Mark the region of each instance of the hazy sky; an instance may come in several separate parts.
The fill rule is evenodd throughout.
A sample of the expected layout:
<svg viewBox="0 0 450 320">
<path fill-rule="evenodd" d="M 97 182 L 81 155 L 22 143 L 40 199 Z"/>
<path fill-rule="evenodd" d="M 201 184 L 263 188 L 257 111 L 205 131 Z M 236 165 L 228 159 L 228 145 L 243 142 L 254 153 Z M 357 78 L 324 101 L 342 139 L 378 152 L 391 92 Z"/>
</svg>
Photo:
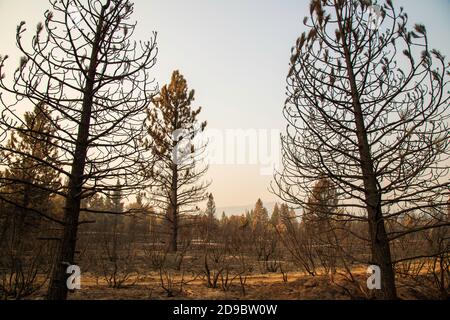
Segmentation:
<svg viewBox="0 0 450 320">
<path fill-rule="evenodd" d="M 285 98 L 285 78 L 287 73 L 291 47 L 304 29 L 302 20 L 309 10 L 309 0 L 190 0 L 135 0 L 135 18 L 138 22 L 136 38 L 144 40 L 151 36 L 152 31 L 158 31 L 159 54 L 154 76 L 160 84 L 166 83 L 174 69 L 179 69 L 186 77 L 191 88 L 196 89 L 196 101 L 203 109 L 202 118 L 208 121 L 210 129 L 254 129 L 281 130 L 284 125 L 282 109 Z M 207 178 L 214 180 L 210 190 L 215 194 L 217 207 L 251 204 L 259 197 L 269 202 L 276 198 L 267 191 L 271 176 L 262 176 L 259 165 L 212 165 Z M 30 32 L 34 32 L 36 23 L 42 20 L 44 11 L 49 7 L 47 0 L 0 0 L 0 55 L 8 54 L 12 57 L 8 62 L 14 70 L 19 60 L 15 46 L 15 30 L 18 23 L 23 20 L 27 22 Z M 450 0 L 403 0 L 393 1 L 396 6 L 404 6 L 411 22 L 425 23 L 432 45 L 446 55 L 450 56 L 449 29 Z"/>
</svg>

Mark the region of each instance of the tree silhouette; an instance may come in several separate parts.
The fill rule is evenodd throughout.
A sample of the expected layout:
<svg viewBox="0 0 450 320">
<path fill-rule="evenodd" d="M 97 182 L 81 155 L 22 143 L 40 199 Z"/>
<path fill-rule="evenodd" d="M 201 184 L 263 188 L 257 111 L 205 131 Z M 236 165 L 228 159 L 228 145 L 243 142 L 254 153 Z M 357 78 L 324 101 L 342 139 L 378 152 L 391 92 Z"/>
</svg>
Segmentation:
<svg viewBox="0 0 450 320">
<path fill-rule="evenodd" d="M 210 184 L 199 181 L 207 171 L 208 166 L 202 164 L 206 143 L 201 141 L 197 143 L 194 139 L 206 128 L 206 122 L 198 123 L 198 117 L 202 108 L 193 109 L 191 105 L 194 100 L 194 90 L 188 91 L 187 83 L 183 76 L 178 71 L 174 71 L 170 84 L 163 87 L 160 94 L 153 99 L 154 106 L 148 110 L 147 129 L 148 135 L 144 144 L 155 155 L 155 166 L 151 168 L 148 174 L 152 179 L 153 186 L 147 189 L 151 204 L 168 223 L 170 230 L 169 250 L 173 253 L 177 251 L 178 234 L 180 226 L 180 218 L 187 217 L 199 212 L 198 203 L 207 199 L 206 189 Z"/>
<path fill-rule="evenodd" d="M 336 196 L 343 200 L 333 206 L 347 210 L 336 210 L 335 215 L 350 220 L 361 220 L 367 222 L 369 234 L 359 235 L 370 243 L 371 259 L 367 263 L 381 266 L 382 290 L 375 292 L 379 298 L 392 299 L 397 297 L 390 243 L 406 234 L 424 229 L 448 227 L 448 222 L 440 221 L 400 232 L 386 229 L 386 225 L 396 217 L 416 214 L 431 215 L 430 207 L 445 211 L 445 202 L 449 194 L 448 169 L 450 132 L 448 126 L 449 112 L 448 77 L 449 67 L 442 54 L 429 48 L 427 32 L 423 25 L 415 25 L 413 32 L 407 30 L 407 17 L 402 8 L 399 13 L 389 0 L 380 7 L 382 25 L 373 24 L 371 1 L 348 1 L 312 0 L 310 8 L 310 17 L 303 20 L 310 32 L 302 33 L 293 49 L 289 74 L 287 80 L 287 99 L 283 113 L 289 124 L 282 142 L 284 170 L 276 175 L 273 190 L 283 199 L 298 206 L 305 206 L 317 180 L 327 177 L 336 189 Z"/>
<path fill-rule="evenodd" d="M 154 38 L 147 42 L 132 42 L 135 24 L 129 22 L 134 6 L 127 0 L 90 0 L 85 3 L 75 0 L 52 1 L 51 10 L 45 13 L 45 23 L 39 23 L 29 50 L 25 47 L 22 37 L 26 30 L 24 21 L 17 28 L 17 45 L 24 56 L 9 86 L 3 73 L 6 56 L 0 60 L 0 87 L 4 92 L 0 97 L 3 109 L 0 119 L 0 124 L 4 132 L 16 129 L 21 120 L 17 108 L 22 106 L 22 101 L 29 101 L 34 104 L 42 102 L 47 106 L 57 130 L 49 136 L 58 143 L 58 158 L 54 159 L 61 167 L 60 172 L 68 181 L 65 192 L 65 208 L 61 238 L 48 294 L 48 299 L 63 299 L 67 298 L 66 271 L 68 264 L 75 264 L 75 249 L 82 200 L 100 192 L 105 193 L 114 189 L 115 180 L 120 179 L 122 192 L 125 196 L 142 184 L 145 176 L 138 174 L 143 167 L 151 165 L 151 161 L 144 161 L 141 143 L 143 129 L 144 111 L 154 94 L 154 84 L 149 72 L 155 63 L 156 45 Z M 36 159 L 43 165 L 54 167 L 54 163 L 41 159 Z M 34 128 L 27 127 L 21 130 L 31 134 Z M 8 98 L 5 93 L 10 93 Z"/>
</svg>

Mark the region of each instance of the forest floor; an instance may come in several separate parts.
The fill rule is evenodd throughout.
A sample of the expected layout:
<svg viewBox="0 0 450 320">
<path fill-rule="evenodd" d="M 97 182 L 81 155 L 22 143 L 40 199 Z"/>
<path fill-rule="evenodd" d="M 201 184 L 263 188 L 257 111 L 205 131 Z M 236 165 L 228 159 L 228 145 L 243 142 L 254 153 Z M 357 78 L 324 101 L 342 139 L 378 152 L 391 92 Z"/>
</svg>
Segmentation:
<svg viewBox="0 0 450 320">
<path fill-rule="evenodd" d="M 367 299 L 355 286 L 365 285 L 366 277 L 363 273 L 355 276 L 357 283 L 350 283 L 342 277 L 336 277 L 332 283 L 328 276 L 313 276 L 302 273 L 290 273 L 287 280 L 280 274 L 263 274 L 248 276 L 244 295 L 238 278 L 233 283 L 227 291 L 217 288 L 208 288 L 203 279 L 196 279 L 184 285 L 182 291 L 179 292 L 180 286 L 175 285 L 181 278 L 174 278 L 174 296 L 170 297 L 166 290 L 162 288 L 159 273 L 141 278 L 135 283 L 121 288 L 110 288 L 106 281 L 96 276 L 84 275 L 82 279 L 82 289 L 69 294 L 69 299 L 74 300 L 167 300 L 171 299 L 182 300 L 334 300 Z M 400 298 L 409 300 L 434 298 L 429 293 L 423 290 L 419 290 L 410 285 L 406 285 L 400 281 L 398 292 Z"/>
</svg>

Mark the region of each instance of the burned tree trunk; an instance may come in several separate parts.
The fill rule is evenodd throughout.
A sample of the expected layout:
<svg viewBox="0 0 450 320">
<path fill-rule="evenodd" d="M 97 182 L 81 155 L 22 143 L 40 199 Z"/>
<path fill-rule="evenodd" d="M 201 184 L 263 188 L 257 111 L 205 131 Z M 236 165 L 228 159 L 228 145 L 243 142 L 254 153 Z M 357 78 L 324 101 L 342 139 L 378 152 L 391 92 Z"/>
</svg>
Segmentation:
<svg viewBox="0 0 450 320">
<path fill-rule="evenodd" d="M 178 167 L 175 162 L 172 167 L 172 181 L 170 191 L 171 195 L 170 196 L 170 206 L 169 210 L 171 227 L 170 225 L 171 230 L 169 246 L 169 252 L 177 252 L 178 248 L 178 232 L 179 228 L 178 205 L 178 195 L 177 197 L 178 189 Z"/>
<path fill-rule="evenodd" d="M 69 180 L 68 191 L 64 215 L 64 229 L 63 234 L 58 251 L 48 293 L 47 298 L 51 300 L 65 300 L 67 297 L 68 289 L 66 283 L 67 275 L 66 270 L 69 265 L 75 264 L 74 258 L 75 254 L 80 210 L 81 201 L 81 197 L 83 190 L 83 185 L 84 175 L 87 153 L 93 100 L 94 96 L 94 84 L 98 62 L 99 44 L 102 39 L 104 17 L 105 13 L 109 6 L 109 0 L 102 9 L 96 31 L 90 62 L 86 85 L 83 91 L 84 95 L 81 117 L 72 167 L 71 175 Z"/>
<path fill-rule="evenodd" d="M 374 170 L 374 163 L 372 157 L 365 124 L 363 112 L 360 101 L 360 96 L 354 72 L 354 68 L 351 57 L 350 50 L 345 37 L 341 37 L 347 74 L 350 85 L 353 109 L 361 168 L 364 186 L 364 192 L 366 205 L 372 256 L 373 263 L 381 268 L 382 291 L 375 293 L 381 298 L 392 300 L 397 298 L 396 291 L 395 278 L 392 261 L 389 242 L 385 227 L 381 203 L 381 194 L 378 189 L 379 182 L 377 180 Z M 339 12 L 338 8 L 336 8 L 336 13 L 338 17 L 339 33 L 346 34 L 342 23 L 343 19 Z"/>
</svg>

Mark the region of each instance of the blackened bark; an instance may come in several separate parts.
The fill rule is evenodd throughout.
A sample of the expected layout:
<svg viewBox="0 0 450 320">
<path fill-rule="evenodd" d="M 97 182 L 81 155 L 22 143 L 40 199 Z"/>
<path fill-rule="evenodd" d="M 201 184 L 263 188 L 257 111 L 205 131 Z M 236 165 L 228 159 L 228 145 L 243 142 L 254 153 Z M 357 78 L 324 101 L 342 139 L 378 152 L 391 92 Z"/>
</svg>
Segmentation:
<svg viewBox="0 0 450 320">
<path fill-rule="evenodd" d="M 341 37 L 344 50 L 345 61 L 352 95 L 352 105 L 355 118 L 359 152 L 364 185 L 365 201 L 368 217 L 369 230 L 371 249 L 372 263 L 380 267 L 381 273 L 381 290 L 375 291 L 375 297 L 381 299 L 392 300 L 397 299 L 394 268 L 393 268 L 389 242 L 384 222 L 381 204 L 381 193 L 378 188 L 378 182 L 374 170 L 374 165 L 372 157 L 363 115 L 361 103 L 351 58 L 349 46 L 346 42 L 346 36 Z M 346 34 L 342 22 L 342 17 L 337 9 L 337 14 L 339 18 L 339 25 L 341 34 Z"/>
<path fill-rule="evenodd" d="M 172 175 L 171 187 L 170 192 L 170 217 L 169 221 L 171 221 L 171 232 L 169 246 L 169 252 L 173 253 L 177 252 L 178 246 L 178 232 L 179 228 L 178 205 L 178 165 L 177 163 L 179 155 L 177 149 L 178 141 L 174 141 L 172 147 L 173 152 Z M 173 128 L 178 128 L 178 111 L 179 110 L 175 109 Z M 175 136 L 175 140 L 179 139 Z"/>
<path fill-rule="evenodd" d="M 86 159 L 88 148 L 88 142 L 94 92 L 95 75 L 98 61 L 99 47 L 102 38 L 104 17 L 109 1 L 102 9 L 99 21 L 97 28 L 91 56 L 89 69 L 85 87 L 80 124 L 79 123 L 76 146 L 69 183 L 64 216 L 64 231 L 58 249 L 47 295 L 48 300 L 63 300 L 67 299 L 68 290 L 66 282 L 68 275 L 66 272 L 68 265 L 75 265 L 75 254 L 79 217 Z"/>
<path fill-rule="evenodd" d="M 394 270 L 393 269 L 389 242 L 386 231 L 381 206 L 381 194 L 377 187 L 378 183 L 374 172 L 373 161 L 372 159 L 361 107 L 352 68 L 349 68 L 349 72 L 352 91 L 353 109 L 354 109 L 359 151 L 361 162 L 361 168 L 363 176 L 370 237 L 372 258 L 374 264 L 380 267 L 381 271 L 381 292 L 376 292 L 376 296 L 383 299 L 397 299 L 396 291 Z"/>
<path fill-rule="evenodd" d="M 177 166 L 175 163 L 172 170 L 173 172 L 171 187 L 170 203 L 169 216 L 170 214 L 169 220 L 171 224 L 171 231 L 169 245 L 169 252 L 177 252 L 178 242 L 178 231 L 179 227 L 178 214 L 177 187 L 178 189 L 178 173 Z"/>
</svg>

